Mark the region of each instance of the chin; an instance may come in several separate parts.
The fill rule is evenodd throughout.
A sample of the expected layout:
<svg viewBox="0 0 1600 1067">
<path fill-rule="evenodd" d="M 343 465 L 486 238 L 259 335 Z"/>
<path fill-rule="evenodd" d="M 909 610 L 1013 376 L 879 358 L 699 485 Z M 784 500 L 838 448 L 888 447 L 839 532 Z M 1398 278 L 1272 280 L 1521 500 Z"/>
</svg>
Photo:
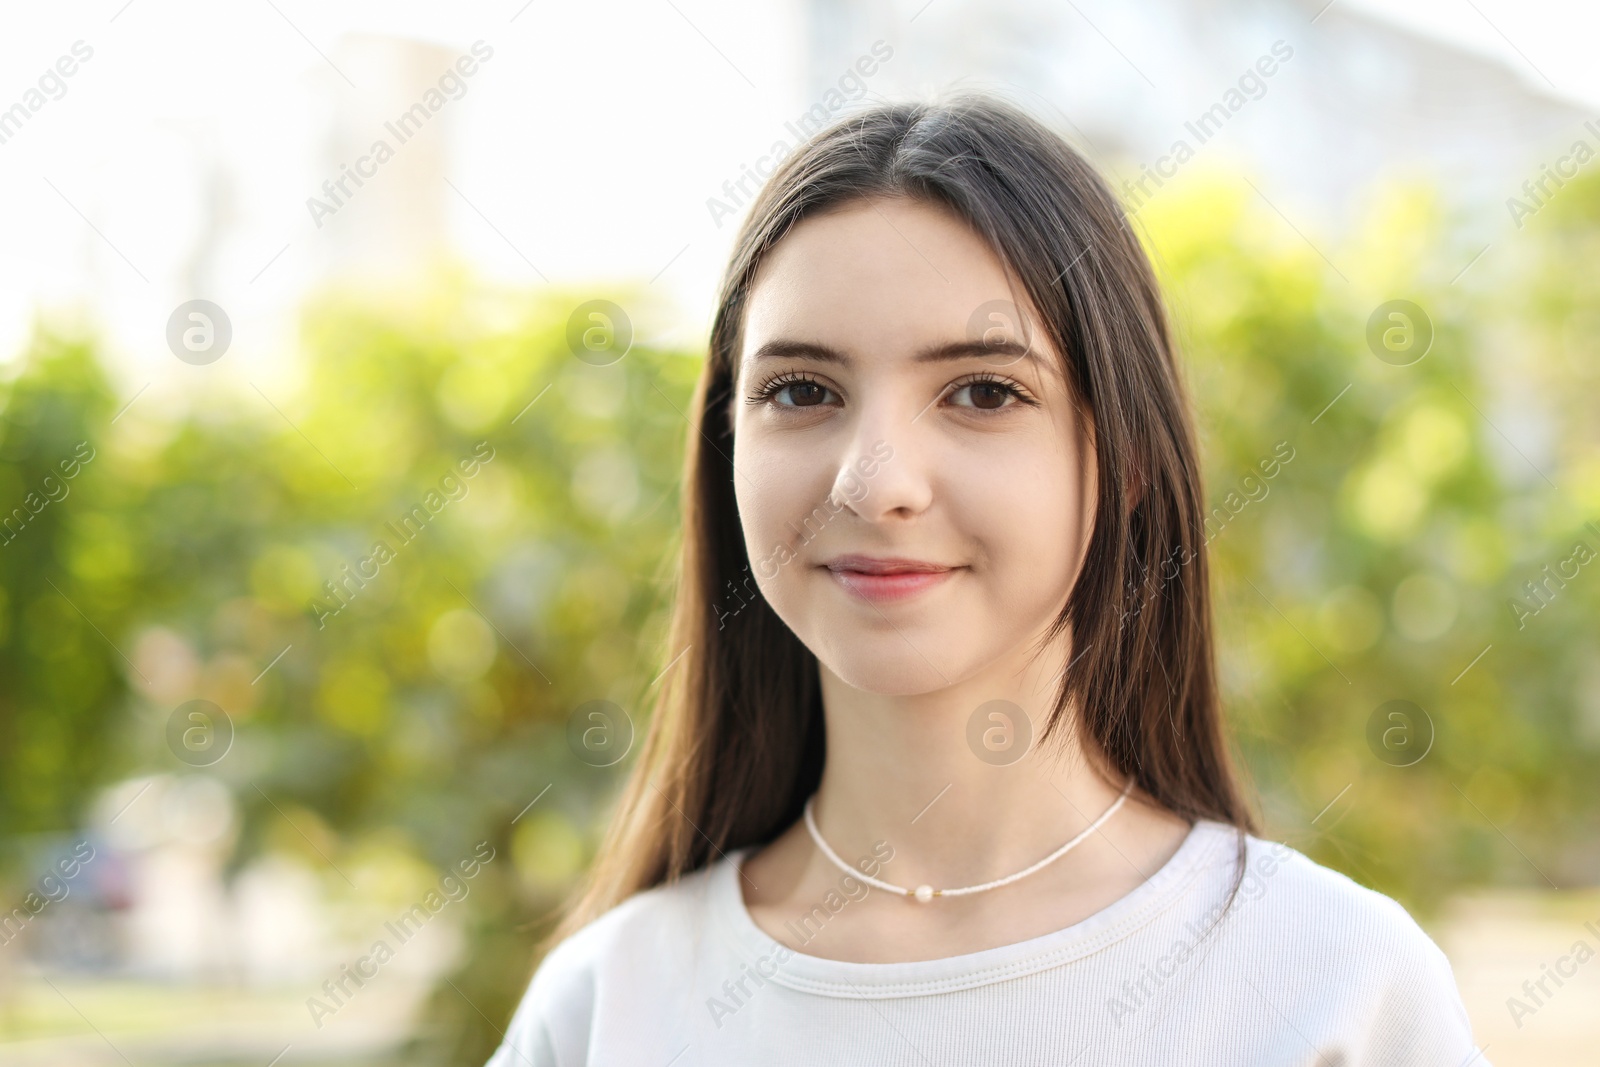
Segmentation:
<svg viewBox="0 0 1600 1067">
<path fill-rule="evenodd" d="M 841 629 L 832 629 L 833 642 L 820 644 L 807 642 L 820 664 L 852 688 L 884 696 L 915 696 L 943 689 L 965 677 L 967 668 L 928 642 L 912 637 L 918 648 L 912 649 L 901 635 L 889 631 L 886 638 L 878 635 L 861 635 L 853 639 L 844 631 L 844 647 L 838 647 Z"/>
</svg>

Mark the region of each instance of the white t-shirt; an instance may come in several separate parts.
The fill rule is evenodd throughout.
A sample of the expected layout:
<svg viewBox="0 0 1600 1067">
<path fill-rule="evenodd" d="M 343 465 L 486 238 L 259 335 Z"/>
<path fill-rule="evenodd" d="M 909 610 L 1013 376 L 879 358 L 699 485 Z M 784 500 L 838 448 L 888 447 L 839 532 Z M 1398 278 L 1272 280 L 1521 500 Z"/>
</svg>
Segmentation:
<svg viewBox="0 0 1600 1067">
<path fill-rule="evenodd" d="M 1076 924 L 1032 939 L 949 958 L 895 963 L 843 962 L 791 950 L 757 927 L 744 904 L 735 865 L 753 851 L 744 848 L 672 883 L 636 894 L 561 942 L 540 964 L 489 1067 L 692 1067 L 770 1065 L 958 1067 L 1001 1065 L 1290 1065 L 1483 1067 L 1447 958 L 1398 903 L 1314 862 L 1287 846 L 1248 837 L 1246 872 L 1230 910 L 1221 911 L 1237 869 L 1237 833 L 1224 823 L 1200 821 L 1165 865 L 1128 895 Z M 811 929 L 853 903 L 840 891 L 819 902 Z"/>
</svg>

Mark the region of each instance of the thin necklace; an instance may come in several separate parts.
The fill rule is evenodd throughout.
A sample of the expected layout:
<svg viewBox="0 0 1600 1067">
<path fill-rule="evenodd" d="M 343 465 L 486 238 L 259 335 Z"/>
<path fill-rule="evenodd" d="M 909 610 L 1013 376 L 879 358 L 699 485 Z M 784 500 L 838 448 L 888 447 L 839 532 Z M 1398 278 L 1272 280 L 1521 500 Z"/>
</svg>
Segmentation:
<svg viewBox="0 0 1600 1067">
<path fill-rule="evenodd" d="M 937 896 L 959 896 L 996 888 L 1012 883 L 1043 868 L 1072 849 L 1111 818 L 1122 805 L 1133 788 L 1134 781 L 1131 776 L 1119 795 L 1104 812 L 1082 831 L 1054 852 L 1027 868 L 1004 878 L 982 884 L 952 889 L 935 889 L 925 884 L 913 890 L 876 879 L 853 868 L 838 856 L 822 838 L 813 817 L 812 806 L 814 795 L 806 801 L 803 814 L 808 831 L 821 852 L 842 870 L 871 886 L 910 897 L 925 903 Z"/>
</svg>

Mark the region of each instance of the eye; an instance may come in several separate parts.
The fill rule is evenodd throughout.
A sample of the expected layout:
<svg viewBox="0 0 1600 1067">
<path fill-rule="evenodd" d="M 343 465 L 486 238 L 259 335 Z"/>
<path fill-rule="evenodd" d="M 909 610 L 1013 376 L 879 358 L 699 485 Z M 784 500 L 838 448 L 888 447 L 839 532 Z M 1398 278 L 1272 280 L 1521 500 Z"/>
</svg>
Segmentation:
<svg viewBox="0 0 1600 1067">
<path fill-rule="evenodd" d="M 1016 383 L 998 376 L 987 374 L 979 374 L 965 379 L 957 383 L 949 395 L 953 398 L 968 392 L 971 403 L 955 403 L 959 407 L 968 407 L 982 411 L 998 411 L 1015 404 L 1008 403 L 1008 399 L 1019 403 L 1032 404 L 1037 403 Z"/>
<path fill-rule="evenodd" d="M 801 408 L 822 406 L 824 396 L 831 391 L 825 385 L 808 375 L 798 372 L 790 372 L 773 377 L 746 400 L 752 404 L 773 402 L 775 398 L 788 394 L 789 402 L 776 402 L 779 407 Z"/>
</svg>

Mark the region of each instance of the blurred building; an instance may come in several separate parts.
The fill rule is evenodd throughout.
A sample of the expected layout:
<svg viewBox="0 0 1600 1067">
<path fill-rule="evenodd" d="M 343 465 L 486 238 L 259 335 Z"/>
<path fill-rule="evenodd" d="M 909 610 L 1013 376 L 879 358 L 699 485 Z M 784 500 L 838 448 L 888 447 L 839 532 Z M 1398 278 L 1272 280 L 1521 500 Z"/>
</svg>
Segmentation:
<svg viewBox="0 0 1600 1067">
<path fill-rule="evenodd" d="M 332 56 L 333 65 L 362 87 L 354 94 L 330 71 L 319 72 L 319 90 L 325 103 L 320 125 L 310 131 L 314 164 L 322 178 L 308 193 L 306 212 L 322 241 L 316 244 L 319 279 L 381 287 L 415 281 L 448 250 L 444 199 L 452 195 L 446 181 L 458 100 L 437 85 L 443 76 L 465 96 L 467 82 L 455 70 L 458 52 L 424 42 L 366 34 L 343 37 Z"/>
<path fill-rule="evenodd" d="M 1292 215 L 1304 212 L 1307 225 L 1336 229 L 1358 209 L 1364 189 L 1381 176 L 1431 178 L 1455 206 L 1470 210 L 1483 226 L 1508 223 L 1503 201 L 1573 140 L 1594 112 L 1560 91 L 1527 62 L 1514 66 L 1411 31 L 1345 3 L 1325 0 L 1133 0 L 1113 5 L 1052 5 L 1013 0 L 981 5 L 943 0 L 810 0 L 806 100 L 820 101 L 869 43 L 882 38 L 894 48 L 891 79 L 898 87 L 995 89 L 1059 121 L 1135 203 L 1202 160 L 1244 164 L 1266 195 Z M 1175 177 L 1141 180 L 1165 158 Z M 1194 152 L 1193 160 L 1171 162 L 1180 141 Z"/>
</svg>

